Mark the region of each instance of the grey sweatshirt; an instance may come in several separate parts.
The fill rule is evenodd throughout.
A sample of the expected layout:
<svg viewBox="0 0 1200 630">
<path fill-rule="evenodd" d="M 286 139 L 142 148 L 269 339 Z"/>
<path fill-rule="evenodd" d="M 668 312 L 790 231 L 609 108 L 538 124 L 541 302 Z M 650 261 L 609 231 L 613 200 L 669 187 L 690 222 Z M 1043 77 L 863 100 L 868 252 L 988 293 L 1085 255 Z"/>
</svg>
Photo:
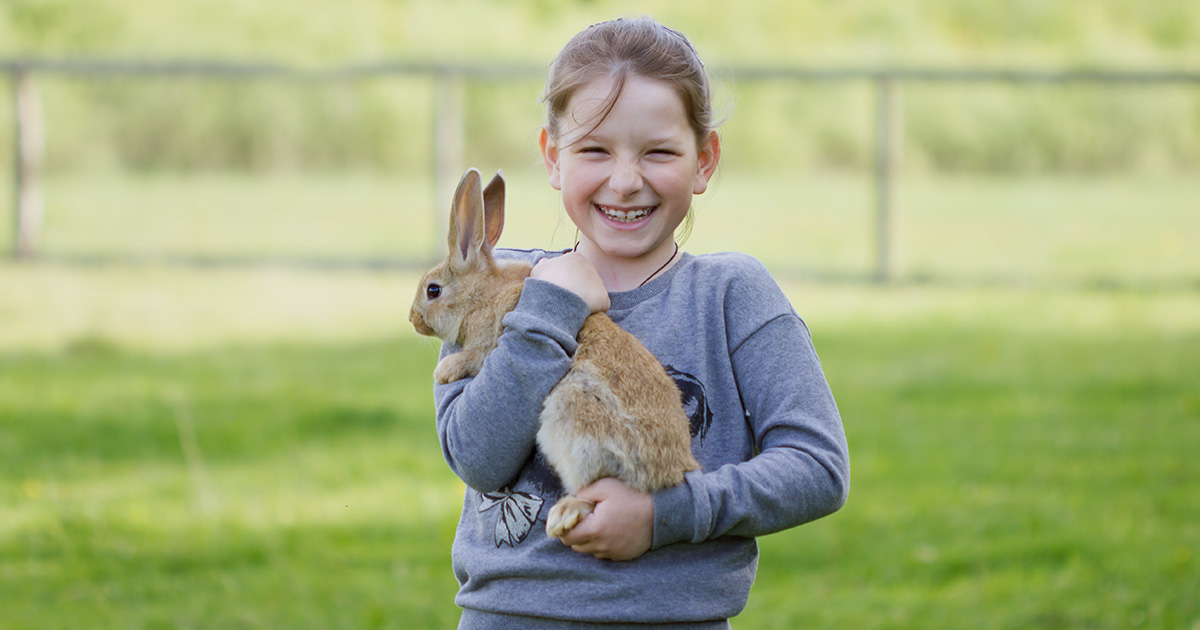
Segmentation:
<svg viewBox="0 0 1200 630">
<path fill-rule="evenodd" d="M 757 568 L 756 538 L 826 516 L 844 505 L 849 487 L 848 452 L 840 417 L 805 326 L 767 270 L 756 260 L 743 254 L 684 255 L 670 270 L 636 290 L 611 294 L 610 317 L 633 334 L 658 358 L 678 384 L 690 419 L 693 451 L 703 470 L 688 473 L 684 484 L 653 495 L 655 517 L 652 550 L 631 562 L 611 562 L 575 552 L 545 535 L 545 516 L 564 489 L 537 449 L 535 438 L 543 399 L 568 370 L 588 308 L 579 296 L 546 282 L 528 278 L 516 308 L 504 317 L 505 332 L 476 377 L 434 387 L 438 435 L 448 464 L 468 486 L 452 552 L 453 569 L 461 586 L 456 601 L 477 624 L 495 614 L 590 622 L 693 622 L 728 619 L 743 610 Z M 497 250 L 497 258 L 515 257 L 531 262 L 564 252 Z M 444 343 L 443 356 L 458 349 Z M 512 627 L 535 625 L 530 618 Z"/>
</svg>

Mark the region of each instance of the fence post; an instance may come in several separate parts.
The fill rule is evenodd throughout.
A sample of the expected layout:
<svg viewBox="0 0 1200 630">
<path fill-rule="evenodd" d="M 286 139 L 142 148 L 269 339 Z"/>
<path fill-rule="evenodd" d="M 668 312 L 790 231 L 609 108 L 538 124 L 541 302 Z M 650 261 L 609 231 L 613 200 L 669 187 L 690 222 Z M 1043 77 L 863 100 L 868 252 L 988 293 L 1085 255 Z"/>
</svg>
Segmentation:
<svg viewBox="0 0 1200 630">
<path fill-rule="evenodd" d="M 877 282 L 888 283 L 894 279 L 894 246 L 895 242 L 894 211 L 894 171 L 898 148 L 900 127 L 898 113 L 896 79 L 888 74 L 881 74 L 876 79 L 876 145 L 875 149 L 876 209 L 876 228 L 875 239 L 876 259 L 875 278 Z"/>
<path fill-rule="evenodd" d="M 429 255 L 433 258 L 440 258 L 447 236 L 451 199 L 463 169 L 464 118 L 463 107 L 463 80 L 460 74 L 451 69 L 443 68 L 437 72 L 435 82 L 433 157 L 434 182 L 435 235 L 436 241 Z"/>
<path fill-rule="evenodd" d="M 14 101 L 14 173 L 15 213 L 13 257 L 18 260 L 31 258 L 36 255 L 43 222 L 43 200 L 41 190 L 41 174 L 44 151 L 44 134 L 40 94 L 32 77 L 28 71 L 19 69 L 12 73 Z"/>
</svg>

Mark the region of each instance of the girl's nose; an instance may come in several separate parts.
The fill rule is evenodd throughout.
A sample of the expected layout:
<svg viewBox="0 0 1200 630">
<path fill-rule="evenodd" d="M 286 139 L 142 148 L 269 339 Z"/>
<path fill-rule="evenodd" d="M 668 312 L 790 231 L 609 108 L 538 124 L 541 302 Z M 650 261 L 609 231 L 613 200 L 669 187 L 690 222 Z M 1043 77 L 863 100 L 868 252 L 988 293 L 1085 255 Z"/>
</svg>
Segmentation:
<svg viewBox="0 0 1200 630">
<path fill-rule="evenodd" d="M 629 197 L 634 195 L 642 188 L 643 180 L 640 170 L 636 164 L 623 161 L 618 161 L 609 177 L 609 187 L 615 192 L 624 197 Z"/>
</svg>

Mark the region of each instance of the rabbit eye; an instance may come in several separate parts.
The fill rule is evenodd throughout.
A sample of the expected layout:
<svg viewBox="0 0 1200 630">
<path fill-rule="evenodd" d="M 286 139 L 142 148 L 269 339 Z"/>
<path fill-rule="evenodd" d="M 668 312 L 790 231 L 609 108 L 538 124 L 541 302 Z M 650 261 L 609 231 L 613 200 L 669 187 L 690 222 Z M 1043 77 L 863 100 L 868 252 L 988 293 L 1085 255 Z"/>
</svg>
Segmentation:
<svg viewBox="0 0 1200 630">
<path fill-rule="evenodd" d="M 429 284 L 426 289 L 426 294 L 427 298 L 431 300 L 439 297 L 442 291 L 442 287 L 436 284 Z"/>
</svg>

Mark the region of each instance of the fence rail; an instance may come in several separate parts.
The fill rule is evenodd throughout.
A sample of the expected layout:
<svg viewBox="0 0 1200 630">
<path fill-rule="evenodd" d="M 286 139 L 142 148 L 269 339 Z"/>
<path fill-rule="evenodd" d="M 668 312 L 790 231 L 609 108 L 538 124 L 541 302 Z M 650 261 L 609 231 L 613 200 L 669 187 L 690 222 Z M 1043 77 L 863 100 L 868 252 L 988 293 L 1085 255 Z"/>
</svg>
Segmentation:
<svg viewBox="0 0 1200 630">
<path fill-rule="evenodd" d="M 543 77 L 548 67 L 535 64 L 446 63 L 428 62 L 379 62 L 323 67 L 308 67 L 266 62 L 233 62 L 210 60 L 159 60 L 9 58 L 0 60 L 0 72 L 11 74 L 22 72 L 90 76 L 147 75 L 187 75 L 217 78 L 283 78 L 313 80 L 336 80 L 404 75 L 425 75 L 450 74 L 471 78 Z M 914 68 L 904 67 L 858 68 L 854 67 L 830 68 L 767 66 L 733 66 L 726 72 L 738 81 L 787 80 L 817 81 L 871 80 L 890 79 L 906 81 L 957 82 L 1053 82 L 1126 83 L 1200 83 L 1200 70 L 1039 69 L 1021 68 Z"/>
<path fill-rule="evenodd" d="M 430 149 L 436 199 L 447 198 L 462 169 L 463 133 L 463 82 L 504 80 L 544 76 L 546 66 L 511 64 L 455 64 L 424 62 L 381 62 L 325 67 L 304 67 L 264 62 L 237 62 L 206 60 L 151 60 L 14 58 L 0 60 L 0 73 L 7 74 L 13 87 L 14 117 L 13 169 L 15 217 L 12 257 L 27 260 L 37 257 L 43 214 L 40 177 L 45 146 L 44 123 L 36 75 L 69 76 L 85 80 L 118 77 L 154 77 L 252 81 L 273 80 L 308 82 L 380 80 L 400 76 L 424 76 L 435 80 L 434 139 Z M 736 82 L 867 82 L 875 87 L 874 126 L 875 131 L 874 276 L 879 283 L 894 280 L 893 175 L 899 150 L 903 84 L 926 82 L 957 83 L 1002 82 L 1006 83 L 1181 84 L 1200 85 L 1200 71 L 1177 70 L 944 68 L 833 68 L 748 66 L 729 68 L 725 73 Z M 440 226 L 446 222 L 440 217 L 433 224 Z"/>
</svg>

